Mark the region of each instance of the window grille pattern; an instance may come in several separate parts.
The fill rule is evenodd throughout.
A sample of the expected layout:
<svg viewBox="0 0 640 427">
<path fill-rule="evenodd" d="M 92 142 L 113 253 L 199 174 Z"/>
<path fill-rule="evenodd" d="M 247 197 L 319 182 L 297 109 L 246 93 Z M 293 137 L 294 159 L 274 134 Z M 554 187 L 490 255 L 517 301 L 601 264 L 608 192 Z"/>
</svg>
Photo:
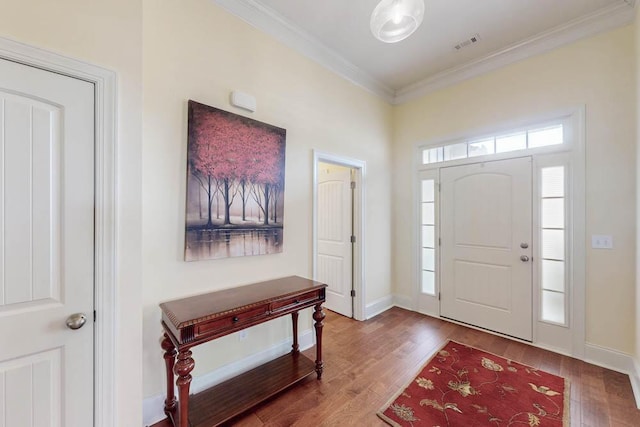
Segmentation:
<svg viewBox="0 0 640 427">
<path fill-rule="evenodd" d="M 435 260 L 436 256 L 435 225 L 436 227 L 435 216 L 435 182 L 432 178 L 421 181 L 422 188 L 421 189 L 421 288 L 423 293 L 431 295 L 435 295 L 435 280 L 436 264 Z"/>
<path fill-rule="evenodd" d="M 540 168 L 540 182 L 541 198 L 540 203 L 541 245 L 541 256 L 540 271 L 542 295 L 541 300 L 541 320 L 566 325 L 566 224 L 565 166 L 560 166 Z"/>
<path fill-rule="evenodd" d="M 553 125 L 486 137 L 479 139 L 443 145 L 435 147 L 425 148 L 422 152 L 422 164 L 430 164 L 475 157 L 537 148 L 555 145 L 563 144 L 564 140 L 564 127 L 561 123 Z"/>
</svg>

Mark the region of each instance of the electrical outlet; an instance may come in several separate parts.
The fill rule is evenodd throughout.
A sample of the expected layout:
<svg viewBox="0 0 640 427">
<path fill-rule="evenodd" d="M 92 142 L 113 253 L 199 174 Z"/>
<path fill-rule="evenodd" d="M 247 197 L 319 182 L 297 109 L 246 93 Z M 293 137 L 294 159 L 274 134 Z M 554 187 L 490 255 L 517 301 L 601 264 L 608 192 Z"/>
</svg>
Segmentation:
<svg viewBox="0 0 640 427">
<path fill-rule="evenodd" d="M 239 336 L 239 341 L 242 341 L 246 339 L 248 335 L 248 331 L 246 329 L 244 330 L 239 331 L 238 338 Z"/>
<path fill-rule="evenodd" d="M 597 249 L 612 249 L 613 247 L 613 237 L 610 235 L 592 235 L 592 248 Z"/>
</svg>

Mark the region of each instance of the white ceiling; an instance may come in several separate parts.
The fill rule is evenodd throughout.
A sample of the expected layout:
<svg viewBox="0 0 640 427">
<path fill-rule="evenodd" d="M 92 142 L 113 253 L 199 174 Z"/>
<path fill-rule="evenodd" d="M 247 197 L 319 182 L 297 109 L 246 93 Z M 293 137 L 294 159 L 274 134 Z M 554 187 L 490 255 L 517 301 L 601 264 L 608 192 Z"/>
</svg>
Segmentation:
<svg viewBox="0 0 640 427">
<path fill-rule="evenodd" d="M 369 17 L 379 0 L 213 0 L 218 4 L 255 26 L 347 78 L 392 102 L 401 102 L 435 89 L 581 38 L 632 22 L 634 15 L 634 0 L 425 0 L 426 9 L 424 23 L 411 37 L 396 44 L 387 44 L 374 39 L 369 28 Z M 480 34 L 480 41 L 458 51 L 454 46 L 476 34 Z"/>
</svg>

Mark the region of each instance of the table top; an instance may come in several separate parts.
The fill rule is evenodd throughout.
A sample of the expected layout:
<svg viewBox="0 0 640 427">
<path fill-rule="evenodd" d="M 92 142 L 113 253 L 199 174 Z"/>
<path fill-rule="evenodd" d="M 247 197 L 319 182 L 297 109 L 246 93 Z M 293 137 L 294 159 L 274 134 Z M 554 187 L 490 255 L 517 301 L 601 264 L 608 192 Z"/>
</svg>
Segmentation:
<svg viewBox="0 0 640 427">
<path fill-rule="evenodd" d="M 327 285 L 319 282 L 297 276 L 290 276 L 239 287 L 207 293 L 161 303 L 160 307 L 172 324 L 178 329 L 205 321 L 212 318 L 224 315 L 239 309 L 264 304 L 279 298 L 302 294 L 327 287 Z"/>
</svg>

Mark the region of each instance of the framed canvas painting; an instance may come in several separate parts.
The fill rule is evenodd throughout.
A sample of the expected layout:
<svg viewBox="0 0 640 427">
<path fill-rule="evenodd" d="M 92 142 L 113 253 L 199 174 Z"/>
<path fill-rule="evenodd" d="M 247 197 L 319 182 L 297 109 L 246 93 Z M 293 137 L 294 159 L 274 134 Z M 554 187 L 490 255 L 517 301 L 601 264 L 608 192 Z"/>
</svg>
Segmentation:
<svg viewBox="0 0 640 427">
<path fill-rule="evenodd" d="M 185 255 L 187 261 L 278 253 L 283 251 L 284 188 L 286 130 L 242 116 L 193 101 L 188 102 L 188 134 Z"/>
</svg>

